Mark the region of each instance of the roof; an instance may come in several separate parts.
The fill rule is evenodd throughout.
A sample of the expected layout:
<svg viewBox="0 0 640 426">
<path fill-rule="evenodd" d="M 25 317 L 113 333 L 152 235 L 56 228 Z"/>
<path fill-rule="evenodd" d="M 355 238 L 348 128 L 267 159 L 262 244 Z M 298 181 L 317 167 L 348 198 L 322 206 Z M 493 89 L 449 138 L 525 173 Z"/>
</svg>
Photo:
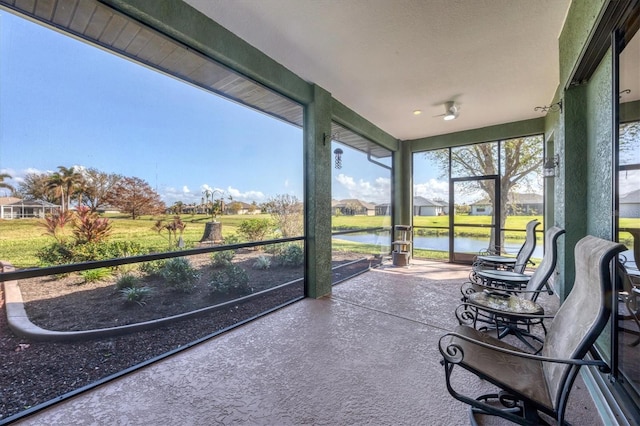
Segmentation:
<svg viewBox="0 0 640 426">
<path fill-rule="evenodd" d="M 416 206 L 426 206 L 441 207 L 445 207 L 449 204 L 448 203 L 442 200 L 437 200 L 429 199 L 419 196 L 413 198 L 413 205 Z"/>
<path fill-rule="evenodd" d="M 508 204 L 542 204 L 544 200 L 543 196 L 541 194 L 529 193 L 510 193 L 508 197 Z M 488 205 L 492 202 L 486 197 L 470 204 L 473 205 Z"/>
<path fill-rule="evenodd" d="M 356 199 L 345 199 L 343 200 L 332 200 L 331 206 L 334 208 L 340 208 L 351 207 L 355 205 L 366 208 L 366 209 L 371 210 L 375 209 L 375 205 L 371 203 L 366 202 Z"/>
<path fill-rule="evenodd" d="M 2 204 L 2 202 L 0 199 L 0 205 L 10 206 L 25 207 L 38 207 L 55 208 L 59 208 L 60 206 L 56 204 L 51 203 L 44 200 L 24 200 L 17 198 L 9 197 L 5 198 L 12 198 L 16 201 L 10 203 Z"/>
<path fill-rule="evenodd" d="M 21 200 L 20 198 L 12 197 L 0 197 L 0 205 L 9 205 Z"/>
</svg>

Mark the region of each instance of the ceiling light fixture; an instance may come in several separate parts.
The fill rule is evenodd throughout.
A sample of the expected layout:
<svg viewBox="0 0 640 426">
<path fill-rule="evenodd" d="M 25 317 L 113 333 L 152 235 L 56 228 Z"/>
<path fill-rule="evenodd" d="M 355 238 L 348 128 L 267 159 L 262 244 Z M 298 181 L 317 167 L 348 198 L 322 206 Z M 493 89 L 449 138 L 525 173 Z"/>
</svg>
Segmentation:
<svg viewBox="0 0 640 426">
<path fill-rule="evenodd" d="M 458 108 L 453 101 L 449 101 L 444 104 L 445 106 L 445 112 L 444 117 L 443 115 L 444 120 L 449 121 L 457 118 L 459 114 L 459 110 Z"/>
<path fill-rule="evenodd" d="M 420 110 L 414 110 L 413 113 L 413 115 L 421 115 L 422 113 L 422 111 Z"/>
</svg>

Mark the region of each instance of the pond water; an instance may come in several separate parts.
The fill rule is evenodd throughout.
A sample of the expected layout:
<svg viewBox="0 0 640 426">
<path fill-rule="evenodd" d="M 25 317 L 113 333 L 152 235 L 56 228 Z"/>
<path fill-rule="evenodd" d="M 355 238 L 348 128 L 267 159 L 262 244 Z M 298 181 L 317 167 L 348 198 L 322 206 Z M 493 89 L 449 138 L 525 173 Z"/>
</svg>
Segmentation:
<svg viewBox="0 0 640 426">
<path fill-rule="evenodd" d="M 414 248 L 421 249 L 443 251 L 448 252 L 449 248 L 449 241 L 448 236 L 414 236 Z M 456 237 L 455 242 L 455 248 L 457 252 L 464 253 L 476 253 L 487 249 L 488 243 L 487 239 L 482 239 L 466 237 Z M 387 235 L 378 235 L 374 233 L 356 233 L 336 236 L 333 238 L 349 241 L 369 244 L 384 245 L 389 245 Z M 525 240 L 505 240 L 505 246 L 506 252 L 515 256 Z M 543 254 L 543 249 L 542 245 L 538 244 L 532 256 L 534 258 L 542 258 Z"/>
</svg>

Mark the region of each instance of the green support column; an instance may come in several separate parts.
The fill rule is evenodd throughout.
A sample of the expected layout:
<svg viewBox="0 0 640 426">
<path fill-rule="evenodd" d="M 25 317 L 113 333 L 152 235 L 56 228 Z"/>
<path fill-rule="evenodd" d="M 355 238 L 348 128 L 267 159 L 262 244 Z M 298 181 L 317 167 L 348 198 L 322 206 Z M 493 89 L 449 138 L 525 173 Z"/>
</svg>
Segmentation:
<svg viewBox="0 0 640 426">
<path fill-rule="evenodd" d="M 304 157 L 305 183 L 305 201 L 306 259 L 306 286 L 305 293 L 307 297 L 318 298 L 331 293 L 331 142 L 331 95 L 325 90 L 318 86 L 313 86 L 313 100 L 305 109 L 304 139 L 305 143 Z"/>
<path fill-rule="evenodd" d="M 393 153 L 393 225 L 408 225 L 412 226 L 413 215 L 412 214 L 412 207 L 413 187 L 412 154 L 410 144 L 400 141 L 398 151 Z"/>
<path fill-rule="evenodd" d="M 588 168 L 587 153 L 587 126 L 585 110 L 586 106 L 586 88 L 582 86 L 565 91 L 563 105 L 563 113 L 560 121 L 562 137 L 555 140 L 557 151 L 561 160 L 555 179 L 555 219 L 557 224 L 566 230 L 566 234 L 559 241 L 559 250 L 558 267 L 561 273 L 561 277 L 557 285 L 558 293 L 562 300 L 568 295 L 575 278 L 575 265 L 574 248 L 577 242 L 587 234 L 587 172 Z"/>
</svg>

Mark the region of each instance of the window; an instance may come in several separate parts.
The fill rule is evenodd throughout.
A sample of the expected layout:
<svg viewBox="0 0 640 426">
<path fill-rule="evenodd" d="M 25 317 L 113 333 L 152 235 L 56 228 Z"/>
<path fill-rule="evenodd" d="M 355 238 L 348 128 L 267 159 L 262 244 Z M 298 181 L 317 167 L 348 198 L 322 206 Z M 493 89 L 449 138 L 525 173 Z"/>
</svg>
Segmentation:
<svg viewBox="0 0 640 426">
<path fill-rule="evenodd" d="M 303 165 L 302 107 L 236 74 L 137 23 L 116 14 L 102 4 L 83 0 L 76 8 L 64 8 L 61 0 L 54 7 L 78 12 L 78 19 L 113 15 L 104 21 L 137 28 L 119 34 L 138 34 L 148 42 L 134 54 L 132 44 L 112 52 L 0 9 L 0 173 L 6 186 L 1 188 L 0 257 L 18 268 L 65 265 L 65 274 L 18 280 L 30 321 L 53 331 L 85 331 L 155 320 L 203 309 L 210 310 L 202 317 L 167 323 L 162 331 L 155 329 L 61 345 L 42 342 L 16 354 L 13 361 L 31 374 L 29 378 L 13 374 L 6 363 L 0 367 L 0 381 L 7 392 L 1 416 L 8 416 L 90 384 L 304 296 Z M 121 259 L 108 268 L 86 269 L 82 261 Z M 3 341 L 20 349 L 23 340 L 10 333 L 6 326 L 0 329 Z M 152 256 L 150 261 L 131 263 L 136 255 Z M 223 309 L 219 305 L 242 297 L 248 298 Z M 100 13 L 80 14 L 84 7 L 99 9 Z M 282 113 L 265 114 L 269 104 Z M 296 239 L 279 243 L 279 237 Z"/>
<path fill-rule="evenodd" d="M 332 150 L 334 157 L 332 172 L 332 246 L 333 282 L 337 283 L 356 273 L 366 270 L 373 264 L 379 264 L 390 251 L 391 236 L 389 231 L 391 222 L 391 152 L 376 146 L 376 151 L 381 157 L 374 156 L 367 153 L 372 151 L 373 143 L 350 131 L 337 123 L 333 123 L 333 135 Z"/>
<path fill-rule="evenodd" d="M 541 134 L 492 142 L 466 145 L 414 154 L 414 223 L 418 237 L 422 234 L 429 237 L 422 248 L 420 239 L 413 243 L 416 249 L 423 248 L 428 250 L 415 253 L 437 258 L 443 255 L 437 251 L 449 249 L 449 260 L 454 260 L 453 252 L 461 254 L 456 259 L 463 261 L 479 252 L 497 245 L 501 251 L 515 255 L 524 240 L 526 223 L 535 218 L 543 222 L 544 204 L 542 171 L 543 157 L 543 139 Z M 417 203 L 426 204 L 439 200 L 444 196 L 453 207 L 454 216 L 445 218 L 421 217 L 427 210 L 420 207 Z M 499 216 L 497 227 L 500 231 L 498 239 L 485 225 L 495 226 Z M 533 258 L 542 258 L 542 243 Z M 448 232 L 453 232 L 453 239 L 448 236 Z M 499 210 L 494 210 L 494 205 L 500 206 Z M 451 240 L 454 247 L 448 247 Z"/>
</svg>

